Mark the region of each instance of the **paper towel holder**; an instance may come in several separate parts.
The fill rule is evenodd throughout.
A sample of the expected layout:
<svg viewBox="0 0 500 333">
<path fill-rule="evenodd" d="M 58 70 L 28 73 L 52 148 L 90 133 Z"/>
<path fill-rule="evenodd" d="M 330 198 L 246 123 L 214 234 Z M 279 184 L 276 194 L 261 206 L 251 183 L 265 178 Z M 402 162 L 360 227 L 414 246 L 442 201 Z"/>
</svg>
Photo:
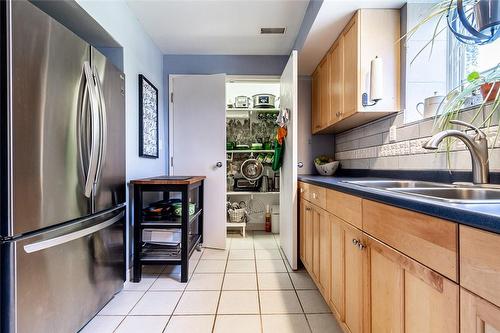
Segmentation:
<svg viewBox="0 0 500 333">
<path fill-rule="evenodd" d="M 382 98 L 373 100 L 373 102 L 369 104 L 368 101 L 368 95 L 367 93 L 363 93 L 362 96 L 362 106 L 364 107 L 368 107 L 376 105 L 381 99 Z"/>
<path fill-rule="evenodd" d="M 368 93 L 363 93 L 362 96 L 362 106 L 365 107 L 370 107 L 375 105 L 379 102 L 378 101 L 382 100 L 382 97 L 379 97 L 372 99 L 372 103 L 369 103 Z M 371 61 L 370 76 L 370 90 L 372 91 L 374 83 L 373 80 L 375 73 L 374 63 L 377 61 L 381 62 L 383 60 L 377 56 Z"/>
</svg>

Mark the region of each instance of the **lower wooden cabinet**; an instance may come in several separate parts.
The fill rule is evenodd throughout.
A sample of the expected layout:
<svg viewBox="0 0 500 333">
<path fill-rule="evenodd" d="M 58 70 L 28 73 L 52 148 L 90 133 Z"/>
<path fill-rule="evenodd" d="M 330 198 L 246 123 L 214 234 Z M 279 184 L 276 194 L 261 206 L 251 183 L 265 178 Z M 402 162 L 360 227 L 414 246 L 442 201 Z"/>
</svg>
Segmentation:
<svg viewBox="0 0 500 333">
<path fill-rule="evenodd" d="M 368 236 L 367 248 L 369 252 L 370 313 L 371 332 L 415 333 L 419 332 L 440 333 L 457 333 L 459 329 L 459 286 L 443 276 L 384 244 Z"/>
<path fill-rule="evenodd" d="M 304 265 L 317 285 L 323 296 L 328 300 L 330 292 L 330 246 L 331 242 L 330 233 L 330 221 L 329 214 L 324 210 L 316 206 L 305 200 L 301 200 L 300 215 L 300 256 Z"/>
<path fill-rule="evenodd" d="M 331 238 L 330 271 L 331 269 L 330 292 L 330 297 L 328 301 L 329 304 L 338 319 L 339 318 L 342 322 L 344 319 L 344 244 L 345 234 L 342 220 L 334 215 L 330 214 Z"/>
<path fill-rule="evenodd" d="M 348 214 L 342 213 L 344 217 L 360 216 L 364 218 L 346 220 L 336 214 L 341 207 L 335 206 L 337 210 L 332 210 L 332 193 L 327 192 L 326 211 L 310 200 L 300 199 L 300 258 L 340 323 L 344 333 L 500 333 L 500 307 L 495 303 L 498 299 L 500 285 L 497 283 L 499 275 L 498 235 L 460 226 L 460 235 L 451 228 L 451 235 L 460 239 L 460 247 L 455 247 L 455 257 L 460 256 L 460 286 L 453 280 L 454 275 L 442 267 L 434 268 L 432 260 L 426 260 L 430 256 L 412 255 L 417 251 L 428 253 L 441 253 L 435 250 L 435 245 L 443 240 L 436 239 L 432 242 L 422 243 L 421 238 L 407 237 L 406 241 L 413 244 L 389 244 L 373 220 L 375 215 L 379 224 L 390 225 L 380 217 L 385 216 L 392 221 L 404 221 L 390 214 L 367 214 L 364 209 L 366 200 L 361 204 L 349 206 Z M 407 223 L 414 223 L 427 234 L 439 235 L 434 228 L 437 222 L 423 221 L 408 215 Z M 422 250 L 423 243 L 427 248 Z"/>
<path fill-rule="evenodd" d="M 461 326 L 460 333 L 500 333 L 500 308 L 475 295 L 463 288 L 461 288 L 460 295 L 460 314 Z"/>
<path fill-rule="evenodd" d="M 357 229 L 345 223 L 343 224 L 344 232 L 344 237 L 343 241 L 344 245 L 344 296 L 345 300 L 344 309 L 344 322 L 351 333 L 357 333 L 368 332 L 370 331 L 364 326 L 368 324 L 365 319 L 368 312 L 368 308 L 364 301 L 368 291 L 366 283 L 365 272 L 367 257 L 366 242 L 363 233 Z"/>
</svg>

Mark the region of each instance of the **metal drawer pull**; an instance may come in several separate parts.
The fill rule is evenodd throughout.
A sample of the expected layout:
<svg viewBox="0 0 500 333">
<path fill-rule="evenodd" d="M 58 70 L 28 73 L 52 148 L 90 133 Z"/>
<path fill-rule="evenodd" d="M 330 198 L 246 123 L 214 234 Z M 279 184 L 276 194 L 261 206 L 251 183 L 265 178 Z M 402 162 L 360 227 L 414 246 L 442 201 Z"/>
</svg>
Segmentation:
<svg viewBox="0 0 500 333">
<path fill-rule="evenodd" d="M 26 253 L 31 253 L 39 251 L 60 245 L 83 237 L 101 230 L 110 226 L 119 220 L 125 215 L 124 210 L 117 215 L 112 218 L 105 221 L 97 225 L 84 229 L 60 236 L 34 243 L 23 246 Z"/>
</svg>

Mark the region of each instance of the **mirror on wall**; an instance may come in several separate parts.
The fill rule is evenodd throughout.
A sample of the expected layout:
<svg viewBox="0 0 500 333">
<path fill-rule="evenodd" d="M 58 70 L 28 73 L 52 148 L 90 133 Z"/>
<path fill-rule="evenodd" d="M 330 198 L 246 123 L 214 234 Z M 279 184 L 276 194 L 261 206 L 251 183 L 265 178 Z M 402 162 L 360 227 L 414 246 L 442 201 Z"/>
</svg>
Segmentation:
<svg viewBox="0 0 500 333">
<path fill-rule="evenodd" d="M 460 43 L 448 29 L 446 19 L 441 20 L 437 17 L 423 24 L 411 38 L 402 40 L 401 46 L 402 94 L 405 111 L 405 123 L 407 123 L 434 116 L 447 92 L 458 86 L 466 79 L 468 74 L 474 71 L 483 72 L 499 64 L 500 40 L 484 45 L 467 45 Z M 417 25 L 423 18 L 427 16 L 431 9 L 439 1 L 411 0 L 401 9 L 401 30 L 403 34 Z M 481 94 L 470 96 L 464 107 L 470 107 L 482 102 Z M 433 36 L 436 32 L 437 34 L 432 43 Z"/>
</svg>

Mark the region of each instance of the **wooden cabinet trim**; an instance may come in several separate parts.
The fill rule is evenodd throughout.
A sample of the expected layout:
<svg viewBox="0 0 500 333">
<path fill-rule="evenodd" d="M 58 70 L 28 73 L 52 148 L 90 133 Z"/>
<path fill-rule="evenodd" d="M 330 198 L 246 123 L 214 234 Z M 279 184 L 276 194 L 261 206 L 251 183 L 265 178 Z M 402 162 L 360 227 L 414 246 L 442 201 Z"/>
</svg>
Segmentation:
<svg viewBox="0 0 500 333">
<path fill-rule="evenodd" d="M 412 259 L 383 243 L 367 235 L 368 245 L 372 251 L 375 251 L 383 255 L 399 265 L 407 271 L 411 273 L 439 292 L 443 292 L 443 282 L 445 277 Z"/>
</svg>

